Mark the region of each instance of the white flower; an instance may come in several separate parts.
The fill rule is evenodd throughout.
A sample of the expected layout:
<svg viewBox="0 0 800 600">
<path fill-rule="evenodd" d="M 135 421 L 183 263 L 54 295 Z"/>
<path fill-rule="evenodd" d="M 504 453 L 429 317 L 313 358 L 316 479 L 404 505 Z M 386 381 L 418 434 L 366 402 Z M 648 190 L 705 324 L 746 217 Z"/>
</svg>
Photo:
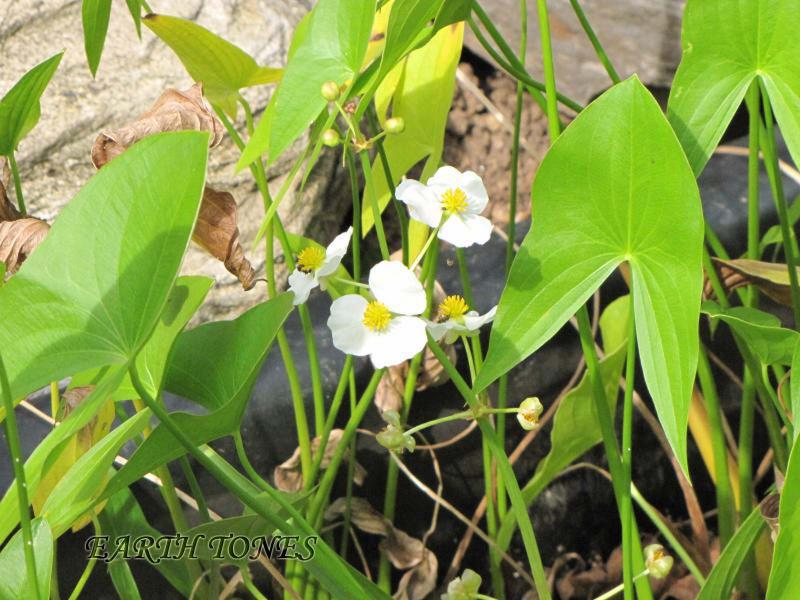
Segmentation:
<svg viewBox="0 0 800 600">
<path fill-rule="evenodd" d="M 478 311 L 471 311 L 463 297 L 456 295 L 446 297 L 439 307 L 438 313 L 440 321 L 434 322 L 428 321 L 428 330 L 433 338 L 438 341 L 445 337 L 445 343 L 451 344 L 460 336 L 465 335 L 469 336 L 475 335 L 484 324 L 491 322 L 494 318 L 497 310 L 496 306 L 483 315 L 479 315 Z"/>
<path fill-rule="evenodd" d="M 468 247 L 474 244 L 484 244 L 490 239 L 492 228 L 491 222 L 480 214 L 488 205 L 488 194 L 480 177 L 472 171 L 460 172 L 451 166 L 443 166 L 424 185 L 416 180 L 406 179 L 397 186 L 396 193 L 397 198 L 408 205 L 410 217 L 433 228 L 442 224 L 437 236 L 442 240 L 461 248 Z"/>
<path fill-rule="evenodd" d="M 352 226 L 345 232 L 340 234 L 323 250 L 317 246 L 308 246 L 299 253 L 297 259 L 297 266 L 288 279 L 289 288 L 294 294 L 294 305 L 302 304 L 306 302 L 312 289 L 318 286 L 324 291 L 327 285 L 327 278 L 335 273 L 347 251 L 352 235 Z"/>
<path fill-rule="evenodd" d="M 517 419 L 520 425 L 524 430 L 529 431 L 535 429 L 539 426 L 539 421 L 543 411 L 543 407 L 538 397 L 528 397 L 519 404 L 517 415 Z"/>
<path fill-rule="evenodd" d="M 369 355 L 375 368 L 393 366 L 413 357 L 424 348 L 427 340 L 425 322 L 417 316 L 425 310 L 427 302 L 424 289 L 414 274 L 400 262 L 383 261 L 371 269 L 369 276 L 369 288 L 375 298 L 372 302 L 357 294 L 348 294 L 336 299 L 332 304 L 330 316 L 327 323 L 331 331 L 334 346 L 343 352 L 356 356 Z"/>
</svg>

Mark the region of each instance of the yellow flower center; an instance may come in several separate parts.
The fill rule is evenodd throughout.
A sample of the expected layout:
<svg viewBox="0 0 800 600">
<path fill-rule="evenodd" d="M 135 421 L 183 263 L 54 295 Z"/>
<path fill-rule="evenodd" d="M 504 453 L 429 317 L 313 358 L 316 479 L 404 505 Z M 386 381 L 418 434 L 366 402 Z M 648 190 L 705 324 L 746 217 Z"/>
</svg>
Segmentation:
<svg viewBox="0 0 800 600">
<path fill-rule="evenodd" d="M 315 247 L 307 247 L 300 251 L 297 258 L 297 268 L 301 271 L 308 273 L 315 271 L 321 267 L 325 258 L 325 251 L 321 248 L 313 246 Z"/>
<path fill-rule="evenodd" d="M 369 303 L 365 309 L 362 322 L 368 328 L 374 332 L 382 332 L 387 328 L 391 319 L 391 314 L 388 308 L 383 304 L 377 301 L 374 301 Z"/>
<path fill-rule="evenodd" d="M 451 214 L 460 214 L 467 210 L 467 194 L 460 188 L 446 190 L 442 196 L 441 201 L 442 206 L 445 211 Z"/>
<path fill-rule="evenodd" d="M 468 312 L 469 307 L 463 297 L 458 295 L 451 295 L 446 297 L 444 301 L 439 306 L 438 310 L 439 316 L 442 320 L 451 319 L 457 319 L 464 316 Z"/>
<path fill-rule="evenodd" d="M 539 415 L 537 411 L 533 410 L 523 410 L 518 413 L 528 422 L 535 425 L 539 423 Z"/>
</svg>

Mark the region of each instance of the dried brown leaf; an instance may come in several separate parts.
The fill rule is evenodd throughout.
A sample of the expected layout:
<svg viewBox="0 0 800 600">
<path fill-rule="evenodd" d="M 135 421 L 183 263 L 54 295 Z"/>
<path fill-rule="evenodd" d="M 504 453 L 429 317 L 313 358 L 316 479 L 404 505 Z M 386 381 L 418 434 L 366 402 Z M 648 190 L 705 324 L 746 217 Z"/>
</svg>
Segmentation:
<svg viewBox="0 0 800 600">
<path fill-rule="evenodd" d="M 211 135 L 209 147 L 214 147 L 221 142 L 223 135 L 223 126 L 204 97 L 201 84 L 197 83 L 187 90 L 167 89 L 156 101 L 151 108 L 132 123 L 120 128 L 102 131 L 95 140 L 91 153 L 93 165 L 98 169 L 123 152 L 132 145 L 143 138 L 156 133 L 185 130 L 208 131 Z"/>
<path fill-rule="evenodd" d="M 0 169 L 0 222 L 15 220 L 21 216 L 17 209 L 8 197 L 7 192 L 11 184 L 11 176 L 6 157 L 0 157 L 0 165 L 2 165 L 2 169 Z"/>
<path fill-rule="evenodd" d="M 22 264 L 48 234 L 50 227 L 47 223 L 35 218 L 27 217 L 8 221 L 0 219 L 0 262 L 5 263 L 7 274 L 14 274 Z"/>
<path fill-rule="evenodd" d="M 231 193 L 218 191 L 206 185 L 193 235 L 193 240 L 212 255 L 223 263 L 227 270 L 238 278 L 244 290 L 251 290 L 255 284 L 255 272 L 245 255 L 239 240 L 239 231 L 237 221 L 237 204 Z"/>
<path fill-rule="evenodd" d="M 396 600 L 422 600 L 429 597 L 435 588 L 438 569 L 438 560 L 435 554 L 431 551 L 426 549 L 423 554 L 423 558 L 417 566 L 403 574 L 399 582 L 397 590 L 393 596 Z"/>
<path fill-rule="evenodd" d="M 300 459 L 300 450 L 298 446 L 289 459 L 275 468 L 274 473 L 275 484 L 278 489 L 285 492 L 295 492 L 303 490 L 303 484 Z M 333 429 L 330 434 L 320 468 L 324 469 L 328 467 L 335 451 L 341 441 L 343 430 L 339 429 Z M 362 485 L 366 475 L 366 470 L 356 461 L 354 472 L 354 481 L 358 486 Z M 316 436 L 312 442 L 312 453 L 317 453 L 320 445 L 320 438 Z M 345 451 L 345 459 L 349 459 L 349 451 Z"/>
<path fill-rule="evenodd" d="M 777 539 L 779 531 L 779 517 L 780 493 L 772 493 L 762 500 L 759 506 L 761 514 L 768 525 L 770 530 L 771 538 L 774 544 Z"/>
<path fill-rule="evenodd" d="M 720 276 L 721 282 L 728 292 L 747 285 L 754 285 L 774 301 L 787 306 L 791 306 L 791 298 L 789 272 L 786 264 L 765 262 L 746 259 L 725 260 L 714 258 L 713 260 Z M 706 282 L 705 297 L 712 297 L 710 282 Z"/>
<path fill-rule="evenodd" d="M 398 365 L 388 368 L 386 374 L 381 378 L 373 401 L 382 413 L 391 410 L 402 412 L 404 392 L 410 363 L 406 361 Z M 427 346 L 424 351 L 423 359 L 418 372 L 415 389 L 420 391 L 446 383 L 450 379 L 443 366 Z M 442 343 L 443 349 L 454 365 L 457 359 L 457 354 L 453 345 Z"/>
<path fill-rule="evenodd" d="M 674 600 L 693 600 L 697 598 L 700 591 L 700 587 L 693 575 L 686 575 L 672 583 L 664 594 L 660 598 L 663 600 L 669 599 Z"/>
</svg>

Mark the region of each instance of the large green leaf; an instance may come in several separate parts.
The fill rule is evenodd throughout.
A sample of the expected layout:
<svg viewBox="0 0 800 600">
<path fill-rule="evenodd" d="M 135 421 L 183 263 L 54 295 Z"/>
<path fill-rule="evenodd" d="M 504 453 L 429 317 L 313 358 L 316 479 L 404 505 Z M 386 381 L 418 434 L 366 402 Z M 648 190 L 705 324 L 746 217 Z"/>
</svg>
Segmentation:
<svg viewBox="0 0 800 600">
<path fill-rule="evenodd" d="M 730 598 L 733 587 L 737 580 L 740 571 L 751 550 L 764 529 L 767 525 L 757 508 L 742 523 L 726 546 L 701 589 L 696 600 L 717 600 Z"/>
<path fill-rule="evenodd" d="M 15 150 L 18 143 L 37 123 L 40 115 L 40 107 L 39 100 L 60 62 L 63 52 L 44 61 L 25 74 L 0 101 L 0 155 L 9 155 Z"/>
<path fill-rule="evenodd" d="M 277 82 L 281 78 L 282 69 L 259 66 L 253 58 L 238 47 L 197 24 L 185 19 L 170 16 L 150 14 L 143 19 L 144 24 L 174 51 L 183 64 L 190 76 L 196 81 L 202 82 L 206 96 L 234 118 L 237 113 L 237 101 L 240 89 L 252 86 Z"/>
<path fill-rule="evenodd" d="M 83 0 L 82 7 L 82 18 L 84 37 L 84 46 L 91 73 L 95 77 L 100 62 L 109 24 L 112 0 Z"/>
<path fill-rule="evenodd" d="M 221 321 L 206 324 L 184 333 L 178 338 L 166 377 L 166 389 L 196 402 L 212 412 L 205 415 L 195 415 L 179 412 L 171 416 L 197 446 L 233 432 L 239 425 L 254 383 L 273 340 L 292 308 L 292 294 L 283 294 L 270 301 L 258 305 L 232 321 Z M 184 454 L 185 450 L 163 425 L 158 425 L 110 483 L 104 495 L 111 495 L 157 467 Z"/>
<path fill-rule="evenodd" d="M 620 264 L 626 260 L 631 268 L 637 339 L 645 379 L 664 430 L 680 463 L 686 468 L 686 424 L 698 353 L 698 319 L 702 280 L 701 254 L 703 239 L 703 220 L 697 185 L 681 148 L 654 98 L 635 77 L 616 85 L 585 109 L 558 139 L 540 166 L 533 188 L 534 225 L 520 248 L 501 298 L 487 357 L 475 386 L 480 391 L 547 342 Z"/>
<path fill-rule="evenodd" d="M 274 162 L 280 155 L 317 117 L 327 104 L 320 91 L 323 82 L 333 81 L 341 85 L 356 75 L 361 67 L 369 39 L 375 8 L 375 0 L 318 0 L 306 25 L 299 33 L 303 39 L 293 43 L 293 52 L 282 79 L 268 108 L 258 125 L 237 166 L 242 169 L 267 151 L 269 163 Z"/>
<path fill-rule="evenodd" d="M 436 16 L 443 4 L 443 0 L 395 0 L 391 6 L 386 33 L 385 44 L 378 76 L 379 80 L 395 66 L 399 60 L 403 56 L 412 48 L 413 44 L 427 27 L 430 21 Z"/>
<path fill-rule="evenodd" d="M 772 562 L 767 593 L 767 600 L 778 600 L 792 597 L 800 588 L 800 572 L 797 561 L 800 554 L 800 539 L 797 534 L 800 529 L 800 453 L 798 449 L 800 445 L 795 438 L 788 465 L 780 500 L 779 519 L 779 531 Z"/>
<path fill-rule="evenodd" d="M 11 600 L 33 597 L 33 593 L 25 565 L 22 532 L 18 531 L 0 553 L 0 598 Z M 34 553 L 36 564 L 36 576 L 37 586 L 42 598 L 49 598 L 53 560 L 54 540 L 49 526 L 46 520 L 38 518 L 31 522 Z"/>
<path fill-rule="evenodd" d="M 695 174 L 701 172 L 730 122 L 751 83 L 758 77 L 763 81 L 788 148 L 795 162 L 800 164 L 800 73 L 795 66 L 800 63 L 800 39 L 797 35 L 797 3 L 793 0 L 688 0 L 684 13 L 682 39 L 683 55 L 671 89 L 668 107 L 669 119 L 683 145 Z"/>
<path fill-rule="evenodd" d="M 6 360 L 13 397 L 20 398 L 43 386 L 80 371 L 104 365 L 125 364 L 132 360 L 152 333 L 171 290 L 192 231 L 204 183 L 207 133 L 178 132 L 147 137 L 99 171 L 63 210 L 49 234 L 16 275 L 0 291 L 0 314 L 15 316 L 0 321 L 0 346 L 8 350 Z"/>
</svg>

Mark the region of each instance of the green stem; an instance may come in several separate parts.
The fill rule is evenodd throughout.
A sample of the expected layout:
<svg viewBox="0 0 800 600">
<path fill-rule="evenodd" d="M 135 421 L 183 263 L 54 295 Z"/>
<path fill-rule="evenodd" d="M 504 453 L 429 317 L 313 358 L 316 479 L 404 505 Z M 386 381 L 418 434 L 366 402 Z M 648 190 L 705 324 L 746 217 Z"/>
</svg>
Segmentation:
<svg viewBox="0 0 800 600">
<path fill-rule="evenodd" d="M 487 440 L 511 500 L 511 509 L 513 513 L 521 534 L 538 595 L 541 600 L 550 600 L 551 597 L 538 546 L 524 499 L 508 458 L 487 418 L 483 417 L 478 422 L 482 435 Z M 443 366 L 461 395 L 473 411 L 479 409 L 479 401 L 473 392 L 437 342 L 429 334 L 428 343 L 431 350 Z"/>
<path fill-rule="evenodd" d="M 15 158 L 14 152 L 13 151 L 9 153 L 8 158 L 9 165 L 12 173 L 19 213 L 24 216 L 27 214 L 26 205 L 24 199 L 19 170 Z"/>
<path fill-rule="evenodd" d="M 240 429 L 234 432 L 233 436 L 237 457 L 245 472 L 254 484 L 260 488 L 265 490 L 271 487 L 267 481 L 260 476 L 253 466 L 246 452 Z"/>
<path fill-rule="evenodd" d="M 547 107 L 547 113 L 551 144 L 560 136 L 561 127 L 560 119 L 558 113 L 558 101 L 556 93 L 555 71 L 552 50 L 547 4 L 547 0 L 537 0 L 540 34 L 541 47 L 545 80 Z"/>
<path fill-rule="evenodd" d="M 764 145 L 765 165 L 769 174 L 783 239 L 783 246 L 789 274 L 790 290 L 795 324 L 795 328 L 800 327 L 800 287 L 798 283 L 797 266 L 797 244 L 791 222 L 789 218 L 786 199 L 784 193 L 782 179 L 779 169 L 775 137 L 774 124 L 770 101 L 761 81 L 759 79 L 759 84 L 762 88 L 762 93 L 764 116 L 766 131 L 766 139 Z"/>
<path fill-rule="evenodd" d="M 728 469 L 728 456 L 722 423 L 721 411 L 715 383 L 708 360 L 705 348 L 701 344 L 698 365 L 698 375 L 706 405 L 710 426 L 714 460 L 715 481 L 718 511 L 718 525 L 721 549 L 725 547 L 732 535 L 735 528 L 735 513 L 731 486 Z"/>
<path fill-rule="evenodd" d="M 633 515 L 630 491 L 632 483 L 632 433 L 633 411 L 633 398 L 636 356 L 635 311 L 629 310 L 628 332 L 623 417 L 621 458 L 623 475 L 622 498 L 620 513 L 622 526 L 623 558 L 623 579 L 626 597 L 633 597 Z M 633 281 L 631 278 L 630 289 L 631 298 L 633 295 Z"/>
<path fill-rule="evenodd" d="M 374 184 L 369 156 L 367 151 L 363 151 L 358 153 L 360 161 L 365 178 L 365 191 L 370 200 L 376 234 L 377 235 L 380 249 L 383 260 L 389 260 L 390 255 L 383 226 L 381 211 L 378 204 L 378 200 Z"/>
<path fill-rule="evenodd" d="M 592 45 L 598 58 L 605 69 L 611 80 L 614 84 L 619 83 L 621 80 L 617 72 L 603 47 L 578 1 L 579 0 L 570 0 L 573 10 Z"/>
<path fill-rule="evenodd" d="M 360 259 L 361 225 L 362 224 L 360 194 L 359 193 L 359 184 L 354 153 L 352 149 L 348 146 L 345 151 L 346 160 L 350 177 L 350 182 L 352 194 L 353 216 L 352 224 L 353 228 L 352 245 L 353 277 L 357 282 L 361 276 Z M 403 264 L 408 264 L 406 260 Z"/>
<path fill-rule="evenodd" d="M 612 598 L 627 588 L 627 584 L 623 583 L 618 585 L 599 596 L 593 600 L 608 600 Z M 631 579 L 634 581 L 637 581 L 644 577 L 649 576 L 649 569 L 644 570 Z"/>
<path fill-rule="evenodd" d="M 39 588 L 34 554 L 32 532 L 29 511 L 29 501 L 19 434 L 10 385 L 2 355 L 0 355 L 0 388 L 5 414 L 4 425 L 7 445 L 17 487 L 18 508 L 27 575 L 35 599 L 42 598 Z"/>
<path fill-rule="evenodd" d="M 75 587 L 69 596 L 69 600 L 77 600 L 84 588 L 95 566 L 97 559 L 95 558 L 90 558 Z M 94 534 L 98 537 L 102 535 L 101 528 L 99 523 L 95 516 L 92 519 L 94 530 Z"/>
</svg>

